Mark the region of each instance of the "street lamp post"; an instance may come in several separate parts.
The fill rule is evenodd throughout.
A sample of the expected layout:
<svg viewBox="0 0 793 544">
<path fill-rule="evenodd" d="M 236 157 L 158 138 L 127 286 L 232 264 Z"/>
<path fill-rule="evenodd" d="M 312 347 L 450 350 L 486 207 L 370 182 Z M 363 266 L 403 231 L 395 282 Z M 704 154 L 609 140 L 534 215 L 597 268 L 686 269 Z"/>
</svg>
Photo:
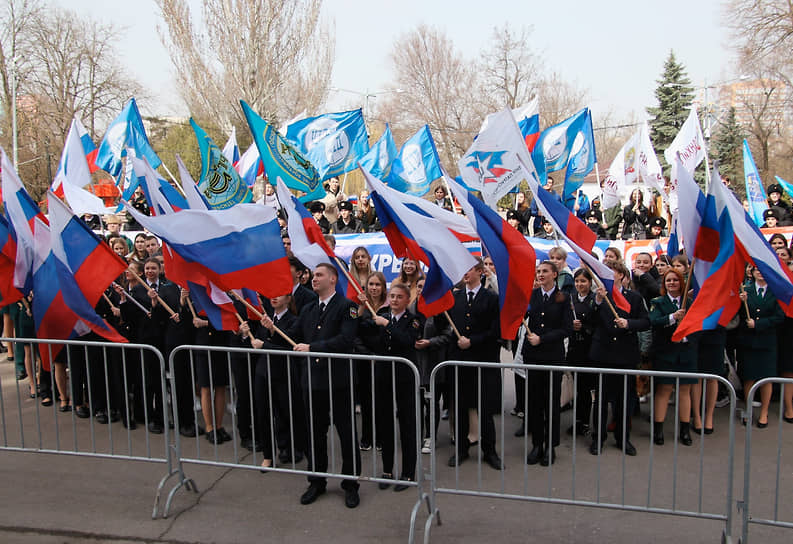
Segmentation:
<svg viewBox="0 0 793 544">
<path fill-rule="evenodd" d="M 11 106 L 12 122 L 12 137 L 13 159 L 14 168 L 17 169 L 18 161 L 18 140 L 17 117 L 17 102 L 16 98 L 17 84 L 17 60 L 15 52 L 12 52 L 11 79 L 11 86 L 12 102 Z"/>
</svg>

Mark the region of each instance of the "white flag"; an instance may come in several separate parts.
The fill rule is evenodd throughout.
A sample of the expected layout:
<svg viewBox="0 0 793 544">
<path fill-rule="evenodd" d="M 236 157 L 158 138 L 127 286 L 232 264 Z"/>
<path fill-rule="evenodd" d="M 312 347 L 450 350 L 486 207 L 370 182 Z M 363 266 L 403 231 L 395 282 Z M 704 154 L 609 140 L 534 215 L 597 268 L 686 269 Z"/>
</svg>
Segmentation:
<svg viewBox="0 0 793 544">
<path fill-rule="evenodd" d="M 690 113 L 678 134 L 670 145 L 664 152 L 665 160 L 671 165 L 675 165 L 675 156 L 679 153 L 681 162 L 688 172 L 693 174 L 694 170 L 705 157 L 705 144 L 699 121 L 697 116 L 696 107 L 692 106 Z"/>
<path fill-rule="evenodd" d="M 661 195 L 665 199 L 663 172 L 661 166 L 651 142 L 649 132 L 649 128 L 646 122 L 644 122 L 638 135 L 639 143 L 638 147 L 639 151 L 639 161 L 638 159 L 639 172 L 646 185 L 657 190 Z"/>
<path fill-rule="evenodd" d="M 512 112 L 515 120 L 518 121 L 539 114 L 539 106 L 538 97 L 536 97 L 523 106 L 513 109 Z M 482 124 L 479 133 L 482 133 L 487 128 L 489 124 L 495 116 L 499 115 L 500 112 L 496 113 L 492 113 L 487 115 Z"/>
<path fill-rule="evenodd" d="M 602 209 L 605 211 L 620 203 L 620 192 L 625 185 L 625 167 L 624 146 L 616 155 L 609 168 L 608 173 L 602 184 Z"/>
<path fill-rule="evenodd" d="M 466 153 L 458 162 L 461 177 L 469 187 L 480 190 L 486 204 L 492 208 L 496 208 L 498 200 L 523 180 L 528 180 L 530 175 L 539 180 L 524 140 L 518 127 L 512 112 L 508 107 L 499 112 L 488 116 L 487 128 L 478 134 L 476 139 Z"/>
</svg>

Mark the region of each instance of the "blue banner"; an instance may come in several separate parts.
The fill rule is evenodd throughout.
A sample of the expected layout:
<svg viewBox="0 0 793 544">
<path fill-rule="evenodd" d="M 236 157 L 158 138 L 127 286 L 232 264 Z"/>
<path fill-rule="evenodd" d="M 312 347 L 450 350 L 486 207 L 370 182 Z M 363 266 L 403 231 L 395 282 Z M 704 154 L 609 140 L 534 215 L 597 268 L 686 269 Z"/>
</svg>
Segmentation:
<svg viewBox="0 0 793 544">
<path fill-rule="evenodd" d="M 591 129 L 591 121 L 588 108 L 584 108 L 573 116 L 558 124 L 547 128 L 541 133 L 532 152 L 532 157 L 542 185 L 546 179 L 547 173 L 557 171 L 567 167 L 570 160 L 570 156 L 573 151 L 573 145 L 577 135 L 585 130 L 585 125 L 589 123 Z M 594 154 L 594 144 L 592 148 Z"/>
<path fill-rule="evenodd" d="M 211 209 L 226 209 L 240 203 L 252 201 L 252 193 L 220 149 L 200 126 L 191 118 L 190 123 L 195 133 L 201 157 L 201 176 L 197 184 L 199 189 L 206 199 Z"/>
<path fill-rule="evenodd" d="M 417 196 L 423 196 L 429 191 L 432 181 L 442 176 L 438 154 L 428 126 L 424 125 L 418 132 L 405 142 L 393 162 L 388 180 L 388 186 L 400 192 Z"/>
<path fill-rule="evenodd" d="M 241 100 L 241 105 L 260 155 L 267 178 L 273 185 L 279 176 L 288 187 L 302 193 L 298 200 L 305 202 L 322 198 L 326 193 L 321 183 L 318 173 L 311 163 L 268 123 L 252 110 L 246 102 Z"/>
<path fill-rule="evenodd" d="M 322 180 L 337 176 L 357 168 L 357 161 L 369 151 L 368 138 L 361 108 L 351 111 L 325 114 L 300 120 L 287 127 L 286 138 L 312 163 Z"/>
<path fill-rule="evenodd" d="M 743 139 L 743 156 L 745 180 L 746 192 L 746 196 L 749 203 L 749 209 L 748 214 L 758 227 L 764 224 L 763 212 L 768 209 L 767 198 L 759 176 L 759 174 L 746 139 Z"/>
<path fill-rule="evenodd" d="M 580 132 L 576 135 L 572 145 L 571 154 L 566 171 L 562 198 L 564 203 L 570 208 L 574 205 L 576 193 L 583 183 L 585 176 L 592 171 L 597 160 L 596 156 L 591 114 L 587 107 L 584 121 Z"/>
<path fill-rule="evenodd" d="M 122 165 L 121 160 L 127 153 L 127 149 L 132 149 L 138 158 L 146 158 L 154 170 L 163 164 L 149 143 L 135 99 L 131 98 L 122 111 L 111 123 L 108 127 L 105 135 L 97 151 L 95 162 L 97 166 L 115 177 L 119 175 Z"/>
<path fill-rule="evenodd" d="M 378 140 L 360 160 L 360 165 L 370 172 L 373 176 L 379 179 L 387 179 L 390 172 L 391 166 L 398 153 L 391 131 L 389 124 L 386 124 L 385 131 Z"/>
</svg>

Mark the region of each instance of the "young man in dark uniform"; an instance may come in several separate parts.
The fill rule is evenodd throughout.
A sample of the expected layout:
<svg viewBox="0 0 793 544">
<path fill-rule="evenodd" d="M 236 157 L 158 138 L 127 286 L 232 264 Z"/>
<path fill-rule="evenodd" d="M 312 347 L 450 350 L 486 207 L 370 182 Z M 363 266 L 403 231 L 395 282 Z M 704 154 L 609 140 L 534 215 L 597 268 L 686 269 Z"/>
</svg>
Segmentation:
<svg viewBox="0 0 793 544">
<path fill-rule="evenodd" d="M 313 357 L 306 359 L 295 359 L 299 365 L 307 413 L 313 422 L 308 428 L 311 434 L 308 455 L 309 469 L 319 472 L 326 472 L 328 468 L 327 435 L 331 421 L 330 415 L 332 407 L 333 423 L 336 428 L 342 453 L 342 473 L 354 476 L 360 475 L 361 463 L 356 428 L 352 419 L 351 392 L 351 376 L 348 361 Z M 300 352 L 326 352 L 345 353 L 353 346 L 357 332 L 357 304 L 335 293 L 338 274 L 333 266 L 323 263 L 315 268 L 312 285 L 319 300 L 306 305 L 300 313 L 297 322 L 284 332 L 297 343 L 293 350 Z M 301 504 L 312 504 L 326 489 L 326 477 L 309 476 L 309 487 L 301 497 Z M 341 484 L 345 492 L 345 505 L 350 508 L 356 508 L 360 501 L 358 493 L 359 483 L 354 479 L 346 479 Z M 269 330 L 273 330 L 272 320 L 265 316 L 261 323 Z"/>
<path fill-rule="evenodd" d="M 352 214 L 353 210 L 353 206 L 351 202 L 345 200 L 338 204 L 340 216 L 333 225 L 332 233 L 339 234 L 359 233 L 362 232 L 362 226 L 356 218 Z"/>
<path fill-rule="evenodd" d="M 463 276 L 464 287 L 454 294 L 455 303 L 449 314 L 461 336 L 452 344 L 449 354 L 449 360 L 485 362 L 498 362 L 500 354 L 499 339 L 499 312 L 498 295 L 482 286 L 481 276 L 485 270 L 481 260 Z M 472 367 L 450 368 L 451 373 L 448 380 L 450 397 L 456 400 L 456 453 L 449 459 L 448 466 L 457 466 L 469 457 L 468 449 L 470 445 L 468 438 L 469 428 L 468 409 L 482 407 L 479 416 L 481 435 L 482 459 L 498 471 L 504 467 L 495 449 L 496 439 L 493 415 L 501 410 L 501 374 L 497 368 L 481 369 L 481 387 L 477 387 L 479 380 L 478 368 Z"/>
</svg>

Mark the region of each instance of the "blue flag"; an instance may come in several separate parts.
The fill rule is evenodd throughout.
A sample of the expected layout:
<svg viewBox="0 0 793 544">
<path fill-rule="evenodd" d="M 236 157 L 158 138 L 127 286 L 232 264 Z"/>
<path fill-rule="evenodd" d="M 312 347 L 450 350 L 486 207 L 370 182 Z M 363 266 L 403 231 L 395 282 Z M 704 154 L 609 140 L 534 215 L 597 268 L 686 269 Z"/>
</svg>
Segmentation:
<svg viewBox="0 0 793 544">
<path fill-rule="evenodd" d="M 252 195 L 247 185 L 243 182 L 231 163 L 204 130 L 191 118 L 190 123 L 195 133 L 201 157 L 201 175 L 197 184 L 199 189 L 206 199 L 211 209 L 226 209 L 240 203 L 251 202 Z"/>
<path fill-rule="evenodd" d="M 163 164 L 152 148 L 147 138 L 141 117 L 134 98 L 131 98 L 122 111 L 110 124 L 98 149 L 95 161 L 97 166 L 115 177 L 119 175 L 122 165 L 121 160 L 127 153 L 127 149 L 132 149 L 138 158 L 146 158 L 151 166 L 156 169 Z"/>
<path fill-rule="evenodd" d="M 768 207 L 766 194 L 762 185 L 759 174 L 746 139 L 743 139 L 743 155 L 745 182 L 747 199 L 749 203 L 749 210 L 748 214 L 758 227 L 764 223 L 763 213 Z"/>
<path fill-rule="evenodd" d="M 379 179 L 387 179 L 393 162 L 398 153 L 389 124 L 386 124 L 385 131 L 379 139 L 359 161 L 360 165 L 372 174 Z"/>
<path fill-rule="evenodd" d="M 573 116 L 558 124 L 547 128 L 542 132 L 532 152 L 532 158 L 542 185 L 547 178 L 547 173 L 557 171 L 567 167 L 570 161 L 571 154 L 574 153 L 574 143 L 578 134 L 585 132 L 587 123 L 591 133 L 591 119 L 588 108 L 584 108 Z M 594 145 L 592 145 L 592 153 L 594 153 Z"/>
<path fill-rule="evenodd" d="M 570 158 L 567 166 L 562 197 L 563 201 L 568 208 L 572 209 L 576 200 L 576 193 L 583 183 L 585 176 L 592 171 L 597 160 L 596 156 L 591 114 L 587 107 L 582 129 L 574 137 Z"/>
<path fill-rule="evenodd" d="M 274 183 L 279 176 L 290 189 L 305 193 L 298 200 L 305 202 L 322 198 L 326 194 L 316 169 L 311 163 L 268 123 L 252 110 L 246 102 L 241 100 L 241 105 L 260 155 L 265 171 L 270 183 Z"/>
<path fill-rule="evenodd" d="M 422 196 L 428 192 L 432 181 L 442 176 L 438 154 L 428 126 L 424 125 L 418 132 L 405 142 L 393 162 L 391 168 L 388 185 L 397 191 L 418 196 Z"/>
<path fill-rule="evenodd" d="M 774 176 L 777 182 L 784 190 L 788 195 L 789 196 L 793 197 L 793 184 L 790 183 L 783 179 L 778 176 Z"/>
<path fill-rule="evenodd" d="M 313 165 L 318 172 L 321 180 L 337 176 L 356 168 L 358 160 L 369 151 L 368 138 L 361 108 L 351 111 L 325 114 L 304 119 L 291 124 L 287 128 L 286 137 Z"/>
</svg>

